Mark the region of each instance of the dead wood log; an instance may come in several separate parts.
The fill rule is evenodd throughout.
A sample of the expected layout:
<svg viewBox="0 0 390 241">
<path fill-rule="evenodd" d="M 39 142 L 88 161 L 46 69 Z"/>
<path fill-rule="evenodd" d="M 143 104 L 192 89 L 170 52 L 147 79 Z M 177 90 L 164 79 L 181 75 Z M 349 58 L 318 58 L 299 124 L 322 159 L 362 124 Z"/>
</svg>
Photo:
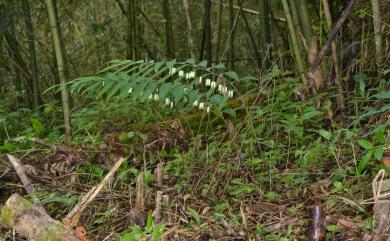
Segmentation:
<svg viewBox="0 0 390 241">
<path fill-rule="evenodd" d="M 34 192 L 35 192 L 34 188 L 32 185 L 31 181 L 28 177 L 20 160 L 12 155 L 8 154 L 7 155 L 7 156 L 11 164 L 15 170 L 20 179 L 26 191 L 32 198 L 33 203 L 39 207 L 43 212 L 46 212 L 44 208 L 40 203 L 39 199 L 35 196 Z"/>
<path fill-rule="evenodd" d="M 41 209 L 19 195 L 14 193 L 6 202 L 1 211 L 0 224 L 5 227 L 14 229 L 17 233 L 30 240 L 41 241 L 59 240 L 60 241 L 80 241 L 65 225 L 58 221 L 51 218 L 48 214 L 44 213 Z"/>
</svg>

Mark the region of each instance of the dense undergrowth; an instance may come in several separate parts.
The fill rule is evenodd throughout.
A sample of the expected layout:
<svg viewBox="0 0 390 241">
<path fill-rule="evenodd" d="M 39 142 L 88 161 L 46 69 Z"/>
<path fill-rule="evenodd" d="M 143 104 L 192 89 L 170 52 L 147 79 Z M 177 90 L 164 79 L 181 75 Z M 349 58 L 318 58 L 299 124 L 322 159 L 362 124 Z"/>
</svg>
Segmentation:
<svg viewBox="0 0 390 241">
<path fill-rule="evenodd" d="M 0 135 L 3 139 L 0 148 L 1 153 L 16 153 L 33 166 L 30 174 L 38 174 L 39 197 L 54 217 L 62 218 L 76 202 L 80 194 L 103 178 L 110 166 L 112 155 L 119 155 L 129 158 L 119 171 L 116 179 L 82 219 L 90 235 L 100 240 L 111 234 L 113 239 L 122 233 L 122 240 L 136 240 L 141 237 L 168 238 L 173 234 L 191 239 L 206 240 L 223 240 L 227 233 L 238 240 L 260 237 L 270 240 L 290 240 L 304 236 L 307 223 L 307 207 L 319 202 L 325 205 L 328 215 L 332 218 L 328 225 L 329 239 L 337 237 L 360 237 L 371 230 L 372 207 L 359 204 L 372 196 L 370 183 L 379 169 L 389 167 L 382 160 L 384 156 L 389 155 L 389 113 L 388 70 L 381 70 L 376 75 L 361 73 L 355 76 L 355 89 L 347 98 L 347 112 L 339 110 L 332 92 L 325 92 L 313 98 L 300 99 L 296 92 L 300 87 L 299 81 L 291 77 L 282 77 L 278 67 L 274 66 L 267 74 L 236 89 L 235 97 L 228 103 L 235 115 L 195 108 L 169 108 L 156 105 L 152 102 L 130 102 L 128 98 L 113 97 L 109 99 L 97 100 L 91 97 L 80 99 L 76 96 L 77 107 L 72 110 L 73 142 L 66 144 L 83 154 L 83 161 L 66 166 L 68 158 L 36 145 L 29 141 L 28 137 L 40 137 L 52 143 L 66 142 L 62 132 L 60 108 L 55 102 L 42 106 L 42 112 L 38 114 L 22 108 L 16 108 L 18 94 L 2 98 L 0 110 Z M 153 169 L 160 162 L 164 163 L 164 185 L 170 201 L 165 208 L 163 225 L 153 226 L 150 217 L 146 229 L 136 228 L 122 215 L 131 209 L 135 179 L 140 171 L 146 170 L 146 183 L 152 191 L 154 187 Z M 266 226 L 289 217 L 300 217 L 299 223 L 292 227 L 268 233 Z M 359 224 L 356 230 L 341 231 L 336 221 L 343 218 L 353 220 Z M 0 187 L 3 194 L 14 191 L 15 187 L 6 181 Z M 3 175 L 9 172 L 7 161 L 0 155 Z M 149 200 L 152 209 L 154 197 Z M 4 240 L 9 233 L 0 236 Z"/>
</svg>

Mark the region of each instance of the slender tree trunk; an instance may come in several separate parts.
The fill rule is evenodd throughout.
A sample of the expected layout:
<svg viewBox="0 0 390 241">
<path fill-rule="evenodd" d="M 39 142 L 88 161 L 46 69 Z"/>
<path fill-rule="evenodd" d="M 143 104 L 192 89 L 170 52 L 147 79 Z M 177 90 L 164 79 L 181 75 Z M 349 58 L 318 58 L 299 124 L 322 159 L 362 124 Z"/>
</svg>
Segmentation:
<svg viewBox="0 0 390 241">
<path fill-rule="evenodd" d="M 229 42 L 229 54 L 228 54 L 230 62 L 230 69 L 233 70 L 235 69 L 235 26 L 234 7 L 233 0 L 229 0 L 229 28 L 231 32 Z"/>
<path fill-rule="evenodd" d="M 242 17 L 246 31 L 250 39 L 250 41 L 252 45 L 254 58 L 260 72 L 261 71 L 263 70 L 262 65 L 259 53 L 258 52 L 256 42 L 251 30 L 247 19 L 245 14 L 242 14 Z M 241 13 L 243 8 L 242 4 L 242 0 L 239 0 L 239 6 L 241 9 Z"/>
<path fill-rule="evenodd" d="M 133 12 L 129 14 L 132 18 L 133 26 L 133 36 L 132 34 L 133 40 L 133 55 L 134 59 L 139 59 L 139 39 L 140 27 L 138 19 L 138 17 L 139 1 L 135 0 L 133 0 Z"/>
<path fill-rule="evenodd" d="M 211 66 L 212 60 L 212 44 L 211 25 L 211 0 L 204 0 L 205 21 L 204 25 L 205 35 L 205 56 L 209 66 Z"/>
<path fill-rule="evenodd" d="M 192 24 L 189 9 L 189 5 L 187 0 L 183 0 L 183 6 L 186 19 L 187 31 L 187 41 L 190 54 L 191 58 L 193 59 L 197 58 L 195 57 L 194 46 L 194 42 L 192 32 Z"/>
<path fill-rule="evenodd" d="M 383 39 L 382 34 L 380 6 L 378 0 L 371 0 L 372 10 L 373 19 L 374 31 L 375 39 L 376 57 L 376 61 L 378 66 L 382 65 L 383 59 Z"/>
<path fill-rule="evenodd" d="M 38 78 L 38 74 L 36 56 L 35 47 L 34 32 L 32 24 L 32 19 L 31 17 L 29 4 L 28 0 L 23 0 L 23 7 L 25 20 L 27 37 L 28 37 L 29 54 L 31 71 L 32 86 L 33 88 L 32 93 L 33 91 L 33 107 L 34 111 L 38 111 L 39 106 L 39 102 L 40 96 L 39 98 Z"/>
<path fill-rule="evenodd" d="M 223 0 L 219 0 L 218 4 L 218 8 L 217 25 L 217 35 L 216 46 L 216 50 L 215 59 L 218 60 L 219 60 L 220 56 L 221 45 L 222 31 L 222 25 L 223 7 Z"/>
<path fill-rule="evenodd" d="M 66 81 L 67 77 L 66 76 L 65 65 L 64 54 L 62 46 L 62 41 L 59 27 L 58 18 L 56 14 L 56 7 L 53 0 L 46 0 L 46 2 L 49 18 L 55 51 L 56 56 L 56 60 L 59 74 L 61 90 L 61 96 L 63 111 L 64 119 L 64 123 L 65 133 L 67 140 L 71 140 L 71 128 L 70 115 L 69 98 L 67 90 Z"/>
<path fill-rule="evenodd" d="M 171 59 L 174 58 L 174 45 L 173 38 L 172 33 L 173 35 L 172 28 L 171 16 L 170 11 L 169 0 L 162 0 L 163 18 L 164 16 L 165 22 L 165 36 L 166 54 L 167 58 Z"/>
<path fill-rule="evenodd" d="M 127 16 L 126 14 L 127 20 L 127 58 L 130 59 L 134 59 L 134 47 L 135 43 L 133 42 L 134 40 L 134 36 L 133 38 L 134 32 L 135 24 L 134 24 L 132 15 L 134 6 L 133 3 L 134 3 L 133 0 L 128 0 L 127 11 Z"/>
<path fill-rule="evenodd" d="M 290 35 L 292 48 L 294 55 L 297 68 L 300 73 L 302 77 L 303 85 L 304 83 L 305 88 L 308 88 L 308 82 L 304 74 L 305 69 L 304 64 L 303 58 L 302 58 L 298 40 L 297 34 L 295 30 L 294 24 L 289 6 L 287 0 L 282 0 L 283 9 L 286 16 L 289 32 Z"/>
<path fill-rule="evenodd" d="M 318 42 L 313 29 L 312 26 L 308 11 L 307 4 L 306 0 L 297 0 L 298 10 L 298 16 L 302 27 L 303 33 L 305 40 L 305 48 L 307 49 L 308 57 L 308 63 L 313 64 L 318 54 L 319 50 Z M 317 91 L 320 90 L 324 83 L 323 82 L 323 75 L 321 70 L 317 69 L 313 74 L 314 80 L 314 84 Z"/>
<path fill-rule="evenodd" d="M 335 76 L 335 84 L 337 85 L 339 93 L 338 98 L 337 96 L 339 106 L 342 111 L 346 110 L 345 109 L 345 100 L 343 90 L 343 86 L 341 80 L 340 63 L 338 55 L 336 43 L 333 41 L 331 45 L 332 50 L 333 68 L 334 66 Z M 329 31 L 331 31 L 333 27 L 333 23 L 329 5 L 328 0 L 322 0 L 324 12 L 328 27 Z"/>
<path fill-rule="evenodd" d="M 270 21 L 270 11 L 269 4 L 268 0 L 259 0 L 259 23 L 260 27 L 259 36 L 260 50 L 261 55 L 264 57 L 263 64 L 264 62 L 266 68 L 265 69 L 269 66 L 270 61 L 269 60 L 271 40 Z"/>
</svg>

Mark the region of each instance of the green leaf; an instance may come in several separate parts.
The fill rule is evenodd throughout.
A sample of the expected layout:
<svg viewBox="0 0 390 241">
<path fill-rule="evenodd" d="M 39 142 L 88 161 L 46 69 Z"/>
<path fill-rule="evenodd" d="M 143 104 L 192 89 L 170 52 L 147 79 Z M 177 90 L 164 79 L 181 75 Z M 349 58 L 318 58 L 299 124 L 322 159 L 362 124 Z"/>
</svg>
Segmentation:
<svg viewBox="0 0 390 241">
<path fill-rule="evenodd" d="M 308 120 L 314 118 L 314 117 L 323 115 L 323 112 L 319 111 L 312 111 L 310 112 L 304 113 L 303 117 L 301 118 L 304 120 Z"/>
<path fill-rule="evenodd" d="M 120 82 L 115 84 L 112 89 L 108 92 L 107 97 L 107 99 L 110 99 L 112 96 L 116 95 L 119 90 L 123 88 L 122 87 L 126 85 L 127 83 L 128 82 L 122 81 Z"/>
<path fill-rule="evenodd" d="M 332 138 L 332 133 L 328 131 L 324 130 L 319 130 L 318 132 L 321 136 L 327 140 L 330 140 L 331 136 Z"/>
<path fill-rule="evenodd" d="M 198 225 L 200 225 L 202 222 L 199 214 L 193 209 L 189 207 L 187 207 L 187 211 L 191 214 L 192 218 L 195 220 Z"/>
<path fill-rule="evenodd" d="M 193 59 L 187 59 L 185 62 L 186 64 L 195 65 L 195 60 Z"/>
<path fill-rule="evenodd" d="M 129 232 L 122 234 L 119 238 L 120 241 L 137 241 L 142 238 L 143 234 L 142 229 L 138 226 L 137 226 L 130 232 Z"/>
<path fill-rule="evenodd" d="M 154 240 L 155 240 L 159 239 L 162 235 L 165 229 L 165 225 L 164 223 L 160 223 L 155 226 L 151 235 L 151 239 Z"/>
<path fill-rule="evenodd" d="M 342 228 L 338 227 L 340 226 L 334 225 L 330 225 L 326 226 L 327 231 L 334 233 L 338 233 L 342 231 Z"/>
<path fill-rule="evenodd" d="M 230 71 L 223 74 L 225 75 L 236 81 L 240 80 L 239 79 L 239 78 L 236 72 L 232 71 Z"/>
<path fill-rule="evenodd" d="M 383 146 L 380 146 L 376 147 L 374 151 L 374 155 L 375 159 L 379 161 L 382 160 L 384 152 L 384 150 Z"/>
<path fill-rule="evenodd" d="M 184 86 L 180 84 L 181 85 L 177 85 L 173 88 L 173 92 L 172 93 L 174 97 L 174 100 L 175 104 L 178 104 L 182 97 L 183 97 L 184 93 Z"/>
<path fill-rule="evenodd" d="M 141 95 L 141 94 L 146 86 L 147 86 L 147 82 L 141 82 L 134 86 L 133 92 L 132 95 L 134 101 L 138 99 Z"/>
<path fill-rule="evenodd" d="M 165 101 L 164 100 L 169 93 L 171 88 L 172 88 L 172 85 L 169 83 L 166 83 L 162 84 L 159 90 L 159 97 L 161 101 Z"/>
<path fill-rule="evenodd" d="M 360 146 L 366 150 L 372 150 L 374 147 L 372 143 L 365 139 L 361 139 L 357 141 Z"/>
<path fill-rule="evenodd" d="M 236 114 L 235 110 L 229 107 L 230 108 L 226 108 L 222 111 L 227 114 L 228 114 L 235 119 L 236 118 Z"/>
<path fill-rule="evenodd" d="M 267 199 L 271 200 L 271 201 L 276 199 L 278 197 L 278 193 L 274 192 L 275 191 L 271 191 L 265 194 L 265 195 Z"/>
<path fill-rule="evenodd" d="M 358 174 L 362 174 L 369 162 L 370 161 L 373 154 L 373 151 L 371 150 L 367 152 L 362 158 L 359 162 L 357 170 L 358 172 Z"/>
<path fill-rule="evenodd" d="M 165 62 L 158 62 L 156 63 L 155 63 L 154 67 L 154 71 L 157 72 L 158 72 L 160 68 L 163 64 Z"/>
<path fill-rule="evenodd" d="M 33 118 L 35 119 L 31 119 L 32 126 L 35 132 L 40 133 L 44 131 L 44 127 L 41 121 L 37 119 Z"/>
<path fill-rule="evenodd" d="M 390 91 L 385 91 L 387 92 L 381 92 L 375 95 L 375 98 L 382 100 L 383 99 L 390 99 Z"/>
<path fill-rule="evenodd" d="M 152 231 L 153 227 L 153 216 L 151 211 L 149 211 L 147 217 L 147 221 L 145 229 L 146 232 L 149 233 Z"/>
<path fill-rule="evenodd" d="M 174 60 L 172 60 L 168 62 L 166 62 L 166 66 L 170 69 L 173 68 L 176 63 L 176 62 L 175 58 Z"/>
<path fill-rule="evenodd" d="M 149 98 L 149 96 L 153 94 L 156 89 L 157 85 L 157 83 L 155 82 L 151 82 L 153 83 L 149 83 L 145 89 L 143 94 L 142 99 L 145 100 Z"/>
<path fill-rule="evenodd" d="M 199 63 L 198 64 L 199 67 L 203 67 L 203 68 L 207 67 L 207 62 L 208 61 L 204 60 Z"/>
</svg>

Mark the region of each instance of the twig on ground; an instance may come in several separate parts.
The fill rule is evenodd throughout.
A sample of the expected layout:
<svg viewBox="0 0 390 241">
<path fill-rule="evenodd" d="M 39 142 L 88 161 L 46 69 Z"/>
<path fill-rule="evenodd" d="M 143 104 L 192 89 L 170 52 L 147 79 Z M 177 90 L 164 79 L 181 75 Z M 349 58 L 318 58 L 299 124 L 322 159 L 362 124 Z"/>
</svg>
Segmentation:
<svg viewBox="0 0 390 241">
<path fill-rule="evenodd" d="M 99 185 L 95 186 L 86 194 L 84 196 L 76 205 L 66 216 L 63 221 L 69 225 L 71 227 L 77 225 L 79 217 L 81 213 L 96 197 L 113 176 L 118 169 L 125 160 L 125 158 L 121 157 L 119 159 L 110 171 L 100 183 Z"/>
</svg>

